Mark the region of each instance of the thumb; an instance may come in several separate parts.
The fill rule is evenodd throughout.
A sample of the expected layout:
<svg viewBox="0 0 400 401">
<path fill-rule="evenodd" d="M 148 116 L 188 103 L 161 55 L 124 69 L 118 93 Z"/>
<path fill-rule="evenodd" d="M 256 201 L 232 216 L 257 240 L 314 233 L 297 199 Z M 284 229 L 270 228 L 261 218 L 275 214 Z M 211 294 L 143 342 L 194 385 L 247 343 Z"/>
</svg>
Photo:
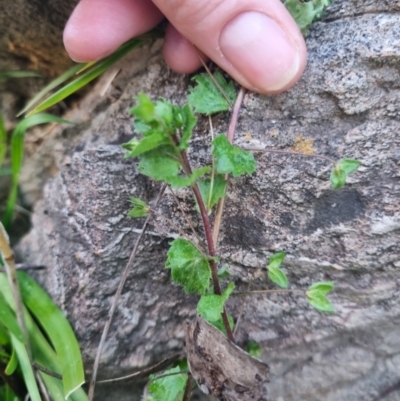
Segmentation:
<svg viewBox="0 0 400 401">
<path fill-rule="evenodd" d="M 190 41 L 242 85 L 261 93 L 275 93 L 283 91 L 293 85 L 300 77 L 305 67 L 307 54 L 305 44 L 301 33 L 296 24 L 280 0 L 162 0 L 153 0 L 154 4 L 158 7 L 180 33 Z"/>
</svg>

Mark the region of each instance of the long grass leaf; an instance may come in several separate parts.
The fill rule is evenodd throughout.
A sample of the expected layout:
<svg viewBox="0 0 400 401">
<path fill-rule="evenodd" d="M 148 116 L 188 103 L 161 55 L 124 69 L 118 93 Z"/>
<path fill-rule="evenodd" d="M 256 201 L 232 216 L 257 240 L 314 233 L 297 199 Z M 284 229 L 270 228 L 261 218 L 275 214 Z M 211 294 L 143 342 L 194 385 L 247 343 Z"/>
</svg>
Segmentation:
<svg viewBox="0 0 400 401">
<path fill-rule="evenodd" d="M 39 72 L 31 71 L 0 71 L 0 80 L 3 80 L 9 78 L 23 78 L 38 77 L 42 77 L 42 76 Z"/>
<path fill-rule="evenodd" d="M 19 174 L 22 166 L 24 151 L 24 139 L 26 131 L 30 128 L 37 125 L 49 123 L 65 123 L 72 124 L 71 122 L 47 113 L 40 113 L 20 121 L 13 130 L 11 141 L 11 158 L 12 180 L 12 184 L 7 202 L 6 207 L 2 221 L 5 227 L 8 228 L 11 223 L 17 197 L 18 184 Z"/>
<path fill-rule="evenodd" d="M 19 365 L 21 369 L 28 392 L 32 401 L 42 401 L 40 395 L 34 374 L 34 372 L 30 362 L 29 356 L 25 346 L 18 340 L 15 336 L 11 335 L 12 344 L 18 356 Z"/>
<path fill-rule="evenodd" d="M 20 342 L 24 343 L 25 341 L 23 333 L 20 328 L 14 313 L 0 292 L 0 321 Z"/>
<path fill-rule="evenodd" d="M 65 82 L 73 76 L 82 70 L 88 63 L 80 63 L 75 65 L 69 69 L 61 75 L 53 80 L 35 95 L 24 107 L 18 114 L 17 116 L 21 115 L 31 108 L 41 100 L 44 96 L 57 87 Z"/>
<path fill-rule="evenodd" d="M 0 112 L 0 168 L 3 164 L 3 162 L 6 154 L 7 144 L 7 134 L 3 117 L 3 116 Z"/>
<path fill-rule="evenodd" d="M 145 40 L 141 39 L 133 39 L 123 45 L 110 56 L 94 64 L 92 68 L 89 69 L 77 78 L 59 90 L 37 106 L 26 115 L 31 116 L 56 104 L 85 86 L 107 70 L 111 66 L 132 50 L 145 43 Z"/>
<path fill-rule="evenodd" d="M 16 352 L 14 348 L 13 347 L 11 356 L 4 371 L 5 375 L 9 375 L 13 374 L 18 366 L 18 357 Z"/>
<path fill-rule="evenodd" d="M 30 311 L 36 318 L 48 336 L 55 349 L 60 366 L 65 395 L 66 399 L 77 389 L 84 383 L 84 369 L 78 342 L 72 329 L 67 320 L 59 309 L 43 289 L 31 278 L 25 272 L 18 272 L 18 276 L 24 303 Z"/>
</svg>

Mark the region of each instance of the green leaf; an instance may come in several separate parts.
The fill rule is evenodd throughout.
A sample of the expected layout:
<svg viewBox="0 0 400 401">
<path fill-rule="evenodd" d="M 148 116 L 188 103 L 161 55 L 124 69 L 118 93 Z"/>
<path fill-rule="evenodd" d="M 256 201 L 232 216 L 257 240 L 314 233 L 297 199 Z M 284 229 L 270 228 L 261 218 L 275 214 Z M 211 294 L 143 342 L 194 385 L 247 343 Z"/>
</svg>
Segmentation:
<svg viewBox="0 0 400 401">
<path fill-rule="evenodd" d="M 7 147 L 7 134 L 5 125 L 2 113 L 0 113 L 0 168 L 3 164 L 6 153 Z"/>
<path fill-rule="evenodd" d="M 352 159 L 343 159 L 339 161 L 340 168 L 345 171 L 346 174 L 349 174 L 357 170 L 361 163 L 360 161 Z"/>
<path fill-rule="evenodd" d="M 326 295 L 333 290 L 334 286 L 334 282 L 319 282 L 312 284 L 312 285 L 308 291 L 309 294 L 317 294 Z"/>
<path fill-rule="evenodd" d="M 307 293 L 308 300 L 310 305 L 319 311 L 327 313 L 333 313 L 334 311 L 333 305 L 331 303 L 324 295 L 320 294 L 315 294 L 309 295 L 311 294 Z"/>
<path fill-rule="evenodd" d="M 314 283 L 306 293 L 306 295 L 311 306 L 320 311 L 329 313 L 333 313 L 334 309 L 330 301 L 326 297 L 327 294 L 333 290 L 334 286 L 334 282 L 318 282 Z"/>
<path fill-rule="evenodd" d="M 166 370 L 163 374 L 168 376 L 157 379 L 157 376 L 150 376 L 150 379 L 153 380 L 148 386 L 148 390 L 152 397 L 151 399 L 155 401 L 182 401 L 186 385 L 188 375 L 182 372 L 179 366 Z M 174 375 L 170 374 L 177 373 Z"/>
<path fill-rule="evenodd" d="M 137 98 L 138 104 L 131 109 L 131 114 L 144 122 L 150 122 L 154 120 L 155 110 L 155 106 L 154 104 L 149 97 L 149 96 L 143 93 L 140 93 Z"/>
<path fill-rule="evenodd" d="M 158 147 L 162 145 L 168 144 L 170 142 L 166 135 L 162 133 L 155 133 L 145 137 L 139 141 L 135 140 L 129 142 L 122 146 L 126 148 L 130 147 L 130 151 L 125 154 L 125 158 L 131 158 L 136 157 L 141 154 L 145 153 Z M 136 141 L 136 146 L 135 144 Z"/>
<path fill-rule="evenodd" d="M 231 106 L 208 73 L 204 73 L 196 75 L 192 78 L 197 84 L 194 88 L 190 88 L 190 93 L 187 99 L 196 112 L 208 115 L 219 112 L 229 110 Z M 220 71 L 216 71 L 213 76 L 232 104 L 235 101 L 236 93 L 232 80 L 228 83 Z"/>
<path fill-rule="evenodd" d="M 286 254 L 285 252 L 276 252 L 278 253 L 274 253 L 269 259 L 267 269 L 274 268 L 278 268 L 283 262 L 285 258 Z"/>
<path fill-rule="evenodd" d="M 234 283 L 230 283 L 224 292 L 220 295 L 214 295 L 216 294 L 208 295 L 203 295 L 200 299 L 197 306 L 197 312 L 207 321 L 211 323 L 216 321 L 220 318 L 223 311 L 225 302 L 228 299 L 234 288 Z"/>
<path fill-rule="evenodd" d="M 269 279 L 282 288 L 288 288 L 289 284 L 286 274 L 281 269 L 276 267 L 271 267 L 273 268 L 268 268 L 268 275 Z"/>
<path fill-rule="evenodd" d="M 75 65 L 69 69 L 57 78 L 53 80 L 47 85 L 28 102 L 25 106 L 17 115 L 18 117 L 30 109 L 37 103 L 47 94 L 58 86 L 65 82 L 74 75 L 83 69 L 88 63 L 81 63 Z"/>
<path fill-rule="evenodd" d="M 164 181 L 169 183 L 171 177 L 177 177 L 180 168 L 180 164 L 178 160 L 174 158 L 175 150 L 172 146 L 163 146 L 163 149 L 155 149 L 140 155 L 139 160 L 139 172 L 143 174 L 152 178 L 157 181 Z"/>
<path fill-rule="evenodd" d="M 21 343 L 25 343 L 25 339 L 23 334 L 18 324 L 16 317 L 14 313 L 1 293 L 0 294 L 0 322 L 18 339 Z"/>
<path fill-rule="evenodd" d="M 74 333 L 66 318 L 42 288 L 31 278 L 25 272 L 18 272 L 18 277 L 23 301 L 26 306 L 35 317 L 42 327 L 53 345 L 59 362 L 64 390 L 64 397 L 66 399 L 85 382 L 83 363 L 78 343 Z"/>
<path fill-rule="evenodd" d="M 192 175 L 189 177 L 179 176 L 173 177 L 169 177 L 168 179 L 168 183 L 170 183 L 174 188 L 178 188 L 190 186 L 202 176 L 210 172 L 211 171 L 211 167 L 207 166 L 197 169 L 193 170 Z"/>
<path fill-rule="evenodd" d="M 56 123 L 64 123 L 73 124 L 73 123 L 53 115 L 45 113 L 41 113 L 24 119 L 19 122 L 13 130 L 11 144 L 11 151 L 12 181 L 12 185 L 7 203 L 5 212 L 2 220 L 5 227 L 8 228 L 11 222 L 14 208 L 16 202 L 19 173 L 22 166 L 24 150 L 24 140 L 25 132 L 30 128 L 39 124 Z"/>
<path fill-rule="evenodd" d="M 220 315 L 218 320 L 210 323 L 219 330 L 226 335 L 227 335 L 225 327 L 222 320 L 222 316 Z M 228 314 L 227 315 L 229 325 L 232 330 L 234 329 L 234 321 L 232 316 Z"/>
<path fill-rule="evenodd" d="M 7 375 L 11 375 L 14 373 L 18 366 L 18 357 L 16 352 L 14 348 L 12 348 L 12 353 L 10 358 L 4 371 L 5 374 Z"/>
<path fill-rule="evenodd" d="M 146 43 L 147 39 L 154 35 L 149 33 L 139 37 L 132 39 L 124 44 L 108 57 L 102 60 L 96 61 L 93 65 L 74 80 L 63 87 L 29 112 L 27 116 L 33 115 L 50 107 L 58 103 L 88 84 L 103 73 L 109 68 L 132 50 Z"/>
<path fill-rule="evenodd" d="M 245 173 L 251 174 L 256 170 L 256 165 L 253 154 L 243 150 L 238 147 L 231 144 L 228 140 L 225 135 L 218 135 L 213 141 L 213 150 L 212 152 L 216 159 L 216 171 L 220 174 L 228 174 L 230 173 L 235 177 L 239 176 Z"/>
<path fill-rule="evenodd" d="M 0 80 L 2 80 L 10 78 L 25 78 L 38 77 L 42 77 L 42 76 L 39 72 L 33 71 L 24 71 L 21 70 L 17 71 L 0 71 Z"/>
<path fill-rule="evenodd" d="M 331 5 L 333 0 L 313 0 L 309 1 L 291 0 L 285 0 L 284 4 L 292 16 L 295 20 L 304 35 L 306 33 L 307 29 L 312 23 L 312 22 L 321 18 L 326 8 Z"/>
<path fill-rule="evenodd" d="M 254 357 L 258 358 L 261 356 L 262 352 L 262 348 L 256 341 L 252 340 L 251 340 L 247 343 L 246 347 L 246 351 L 251 355 Z"/>
<path fill-rule="evenodd" d="M 225 279 L 229 277 L 230 277 L 230 273 L 228 267 L 226 266 L 224 266 L 219 269 L 218 270 L 218 278 L 221 279 Z"/>
<path fill-rule="evenodd" d="M 199 189 L 201 193 L 204 203 L 205 203 L 207 212 L 211 212 L 212 208 L 217 204 L 219 200 L 225 196 L 227 182 L 222 175 L 215 175 L 214 180 L 208 179 L 202 180 L 198 182 Z"/>
<path fill-rule="evenodd" d="M 339 189 L 345 185 L 347 176 L 346 172 L 343 170 L 339 164 L 337 164 L 332 171 L 330 177 L 331 184 L 333 189 Z"/>
<path fill-rule="evenodd" d="M 181 108 L 175 108 L 175 114 L 174 118 L 175 124 L 181 131 L 182 135 L 179 145 L 179 150 L 184 150 L 188 148 L 188 144 L 190 139 L 192 135 L 193 130 L 197 122 L 197 118 L 194 115 L 192 109 L 188 103 Z"/>
<path fill-rule="evenodd" d="M 211 275 L 211 271 L 209 265 L 208 258 L 204 255 L 190 242 L 184 239 L 178 238 L 172 242 L 168 253 L 168 257 L 166 263 L 166 268 L 171 269 L 172 279 L 177 283 L 183 286 L 186 293 L 197 293 L 201 295 L 205 293 L 209 286 Z"/>
<path fill-rule="evenodd" d="M 27 351 L 23 343 L 20 342 L 15 336 L 11 335 L 12 345 L 16 352 L 18 357 L 19 365 L 21 369 L 25 384 L 27 388 L 29 394 L 32 401 L 41 401 L 41 398 L 34 374 Z"/>
<path fill-rule="evenodd" d="M 131 197 L 130 200 L 131 202 L 134 206 L 131 210 L 128 215 L 134 218 L 143 217 L 148 215 L 150 209 L 148 205 L 143 201 L 138 198 Z"/>
</svg>

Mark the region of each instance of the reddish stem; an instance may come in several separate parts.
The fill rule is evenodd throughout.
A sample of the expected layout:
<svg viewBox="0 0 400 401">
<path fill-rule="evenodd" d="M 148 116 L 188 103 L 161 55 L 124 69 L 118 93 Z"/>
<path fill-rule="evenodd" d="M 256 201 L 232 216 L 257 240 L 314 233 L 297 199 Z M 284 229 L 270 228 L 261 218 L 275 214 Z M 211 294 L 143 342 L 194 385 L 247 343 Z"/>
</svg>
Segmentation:
<svg viewBox="0 0 400 401">
<path fill-rule="evenodd" d="M 192 186 L 193 191 L 199 207 L 204 229 L 207 243 L 208 252 L 211 257 L 215 257 L 215 249 L 212 235 L 212 231 L 210 222 L 203 199 L 201 195 L 200 191 L 196 182 Z M 210 259 L 209 263 L 211 271 L 213 285 L 214 289 L 214 293 L 217 295 L 221 295 L 221 289 L 218 277 L 218 272 L 216 264 L 214 259 Z M 225 309 L 221 312 L 223 323 L 227 333 L 228 338 L 234 343 L 234 339 L 232 331 L 230 327 L 227 315 Z M 182 151 L 181 153 L 182 159 L 185 169 L 186 174 L 189 176 L 193 173 L 186 152 Z"/>
</svg>

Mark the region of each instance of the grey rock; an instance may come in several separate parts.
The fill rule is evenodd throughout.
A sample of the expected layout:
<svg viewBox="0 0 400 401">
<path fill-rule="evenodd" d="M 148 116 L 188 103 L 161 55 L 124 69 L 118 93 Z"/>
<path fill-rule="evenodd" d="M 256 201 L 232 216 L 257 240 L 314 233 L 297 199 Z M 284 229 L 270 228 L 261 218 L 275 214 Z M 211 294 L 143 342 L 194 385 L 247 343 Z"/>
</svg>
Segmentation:
<svg viewBox="0 0 400 401">
<path fill-rule="evenodd" d="M 257 173 L 231 181 L 217 254 L 228 264 L 238 290 L 274 289 L 265 277 L 265 265 L 272 252 L 285 250 L 288 256 L 284 266 L 293 289 L 305 290 L 314 281 L 335 280 L 336 287 L 332 297 L 336 312 L 328 317 L 311 309 L 302 293 L 247 296 L 244 300 L 235 298 L 227 304 L 228 310 L 236 319 L 243 305 L 243 312 L 237 337 L 240 344 L 252 338 L 263 345 L 263 357 L 271 369 L 270 400 L 338 401 L 357 400 L 372 401 L 382 392 L 399 381 L 400 361 L 400 240 L 400 7 L 400 1 L 341 1 L 335 3 L 322 21 L 312 27 L 308 36 L 309 64 L 302 80 L 289 92 L 274 96 L 246 94 L 236 135 L 236 143 L 244 147 L 289 150 L 300 138 L 311 139 L 317 153 L 335 159 L 354 158 L 363 162 L 359 171 L 351 175 L 346 187 L 338 191 L 331 190 L 329 183 L 330 164 L 323 159 L 257 152 Z M 141 224 L 127 217 L 130 195 L 153 202 L 160 187 L 138 173 L 135 161 L 124 159 L 120 144 L 134 135 L 128 111 L 137 93 L 146 92 L 154 98 L 164 97 L 182 104 L 190 80 L 167 70 L 159 54 L 160 42 L 138 51 L 119 64 L 121 72 L 103 97 L 98 96 L 106 76 L 68 117 L 83 123 L 75 127 L 58 129 L 24 168 L 24 187 L 32 202 L 36 202 L 32 231 L 19 246 L 19 254 L 31 262 L 47 265 L 47 271 L 38 277 L 65 312 L 75 328 L 88 366 L 92 363 L 109 308 Z M 164 264 L 168 242 L 178 233 L 157 216 L 145 238 L 120 301 L 102 359 L 102 375 L 116 376 L 151 364 L 183 348 L 183 322 L 195 315 L 196 297 L 187 295 L 172 283 Z M 208 119 L 199 121 L 190 155 L 194 165 L 210 162 Z M 187 225 L 171 195 L 167 193 L 158 209 L 186 231 Z M 178 190 L 177 195 L 196 226 L 200 226 L 189 190 Z M 214 132 L 226 132 L 229 115 L 213 117 Z M 393 392 L 385 399 L 392 401 L 400 399 L 399 393 Z M 42 165 L 40 177 L 32 175 L 38 165 Z"/>
</svg>

